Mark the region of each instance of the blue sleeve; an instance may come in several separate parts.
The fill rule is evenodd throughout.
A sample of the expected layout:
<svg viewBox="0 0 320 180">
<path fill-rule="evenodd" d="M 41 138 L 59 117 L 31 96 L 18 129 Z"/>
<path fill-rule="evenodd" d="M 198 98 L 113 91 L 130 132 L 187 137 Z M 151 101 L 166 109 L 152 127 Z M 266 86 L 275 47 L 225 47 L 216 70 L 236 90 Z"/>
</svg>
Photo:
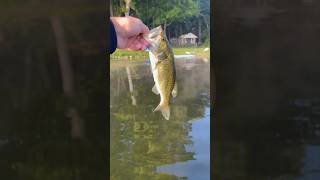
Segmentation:
<svg viewBox="0 0 320 180">
<path fill-rule="evenodd" d="M 110 20 L 109 37 L 110 35 L 110 46 L 109 53 L 111 54 L 116 50 L 117 46 L 117 38 L 115 29 L 113 24 Z"/>
</svg>

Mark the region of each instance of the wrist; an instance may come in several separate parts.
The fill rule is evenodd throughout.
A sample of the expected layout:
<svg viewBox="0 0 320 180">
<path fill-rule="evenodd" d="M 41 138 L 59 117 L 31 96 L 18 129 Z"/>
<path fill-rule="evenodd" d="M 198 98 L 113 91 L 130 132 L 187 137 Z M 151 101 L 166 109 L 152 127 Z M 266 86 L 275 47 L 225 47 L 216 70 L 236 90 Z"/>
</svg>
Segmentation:
<svg viewBox="0 0 320 180">
<path fill-rule="evenodd" d="M 111 20 L 109 25 L 110 25 L 109 31 L 110 41 L 111 42 L 110 47 L 110 54 L 112 54 L 116 49 L 118 45 L 116 32 L 115 29 L 114 25 L 112 21 Z"/>
<path fill-rule="evenodd" d="M 117 42 L 117 47 L 121 49 L 124 48 L 124 41 L 122 37 L 123 35 L 122 29 L 123 23 L 121 19 L 121 17 L 111 17 L 110 19 L 114 26 L 115 32 L 116 32 Z"/>
</svg>

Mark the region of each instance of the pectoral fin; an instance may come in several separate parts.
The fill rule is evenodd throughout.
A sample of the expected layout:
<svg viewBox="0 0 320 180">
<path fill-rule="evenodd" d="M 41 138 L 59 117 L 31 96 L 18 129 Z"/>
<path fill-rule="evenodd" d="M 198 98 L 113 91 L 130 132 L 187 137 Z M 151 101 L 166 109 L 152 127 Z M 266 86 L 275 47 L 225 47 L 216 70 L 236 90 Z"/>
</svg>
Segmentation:
<svg viewBox="0 0 320 180">
<path fill-rule="evenodd" d="M 160 64 L 161 61 L 158 61 L 154 67 L 152 68 L 152 72 L 154 72 L 159 64 Z"/>
<path fill-rule="evenodd" d="M 159 95 L 160 94 L 155 84 L 152 89 L 153 90 L 151 91 L 157 95 Z"/>
<path fill-rule="evenodd" d="M 172 91 L 172 96 L 175 98 L 176 97 L 178 93 L 178 88 L 177 83 L 176 81 L 174 87 Z"/>
</svg>

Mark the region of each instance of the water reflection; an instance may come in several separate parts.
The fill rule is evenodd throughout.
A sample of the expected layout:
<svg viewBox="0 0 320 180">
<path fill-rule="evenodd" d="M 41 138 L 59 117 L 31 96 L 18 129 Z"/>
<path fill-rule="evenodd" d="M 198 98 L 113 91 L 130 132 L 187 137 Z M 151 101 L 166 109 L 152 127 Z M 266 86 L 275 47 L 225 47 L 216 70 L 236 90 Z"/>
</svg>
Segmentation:
<svg viewBox="0 0 320 180">
<path fill-rule="evenodd" d="M 217 79 L 217 98 L 214 131 L 215 135 L 213 136 L 215 144 L 214 155 L 215 179 L 236 179 L 240 180 L 255 179 L 318 179 L 318 176 L 314 176 L 319 170 L 319 159 L 315 153 L 320 143 L 319 128 L 318 100 L 320 87 L 318 82 L 319 72 L 319 29 L 319 2 L 305 0 L 289 1 L 255 0 L 241 0 L 239 1 L 220 1 L 216 6 L 215 26 L 217 32 L 215 38 L 216 43 L 215 60 L 215 71 Z"/>
<path fill-rule="evenodd" d="M 201 123 L 206 116 L 207 121 L 210 114 L 208 110 L 210 93 L 209 88 L 209 67 L 207 64 L 191 62 L 188 63 L 194 65 L 191 69 L 187 63 L 177 62 L 177 80 L 179 83 L 179 93 L 177 98 L 173 100 L 172 111 L 172 119 L 166 121 L 162 118 L 161 114 L 152 112 L 159 101 L 159 97 L 153 94 L 151 90 L 154 84 L 149 64 L 141 63 L 136 63 L 128 61 L 113 61 L 111 64 L 111 87 L 110 104 L 111 108 L 110 117 L 111 130 L 110 134 L 111 138 L 110 150 L 111 166 L 111 179 L 155 179 L 159 178 L 164 179 L 178 179 L 182 177 L 190 178 L 187 172 L 177 175 L 178 168 L 170 168 L 171 172 L 165 171 L 157 172 L 157 167 L 179 162 L 192 165 L 192 160 L 196 161 L 197 157 L 195 153 L 203 154 L 206 158 L 206 163 L 201 164 L 207 167 L 207 174 L 206 179 L 209 179 L 209 153 L 201 153 L 202 148 L 195 151 L 194 144 L 198 143 L 199 139 L 193 139 L 193 123 L 189 122 L 196 119 Z M 207 130 L 204 136 L 208 146 L 200 146 L 209 150 L 210 133 Z M 134 95 L 136 101 L 136 105 L 132 104 L 132 95 Z M 127 72 L 129 68 L 131 76 L 129 81 Z"/>
<path fill-rule="evenodd" d="M 197 153 L 194 156 L 196 159 L 187 163 L 182 162 L 178 162 L 174 164 L 165 165 L 157 168 L 157 172 L 164 172 L 176 175 L 182 177 L 187 177 L 191 180 L 195 179 L 200 180 L 210 180 L 210 163 L 209 159 L 210 155 L 210 145 L 209 141 L 208 134 L 210 134 L 210 108 L 206 108 L 205 113 L 205 117 L 197 119 L 192 120 L 192 130 L 189 135 L 192 137 L 193 145 L 188 151 L 193 151 Z M 185 147 L 188 148 L 188 146 Z"/>
<path fill-rule="evenodd" d="M 106 179 L 107 165 L 106 158 L 107 145 L 106 138 L 107 127 L 106 118 L 106 75 L 104 61 L 105 57 L 106 41 L 105 22 L 100 20 L 105 18 L 104 0 L 52 1 L 34 0 L 30 1 L 0 1 L 0 59 L 1 98 L 0 111 L 1 115 L 0 130 L 0 159 L 1 179 L 12 180 L 22 179 L 31 180 L 58 179 L 77 179 L 81 180 L 98 179 Z"/>
</svg>

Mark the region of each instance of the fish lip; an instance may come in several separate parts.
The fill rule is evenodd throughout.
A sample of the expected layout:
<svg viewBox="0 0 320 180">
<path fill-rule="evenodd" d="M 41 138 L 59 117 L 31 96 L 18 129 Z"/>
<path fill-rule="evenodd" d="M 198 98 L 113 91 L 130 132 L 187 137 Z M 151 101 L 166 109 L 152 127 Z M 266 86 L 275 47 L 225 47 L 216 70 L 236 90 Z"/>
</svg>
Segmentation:
<svg viewBox="0 0 320 180">
<path fill-rule="evenodd" d="M 148 34 L 144 34 L 143 37 L 145 40 L 149 42 L 149 44 L 146 48 L 147 51 L 152 52 L 156 51 L 156 50 L 158 47 L 157 43 L 154 42 L 158 42 L 160 40 L 160 36 L 162 32 L 163 31 L 161 26 L 158 26 L 158 27 L 151 29 L 149 33 Z"/>
<path fill-rule="evenodd" d="M 150 30 L 150 33 L 143 35 L 143 37 L 147 40 L 151 41 L 155 38 L 160 35 L 162 31 L 162 27 L 160 26 L 157 27 Z"/>
</svg>

